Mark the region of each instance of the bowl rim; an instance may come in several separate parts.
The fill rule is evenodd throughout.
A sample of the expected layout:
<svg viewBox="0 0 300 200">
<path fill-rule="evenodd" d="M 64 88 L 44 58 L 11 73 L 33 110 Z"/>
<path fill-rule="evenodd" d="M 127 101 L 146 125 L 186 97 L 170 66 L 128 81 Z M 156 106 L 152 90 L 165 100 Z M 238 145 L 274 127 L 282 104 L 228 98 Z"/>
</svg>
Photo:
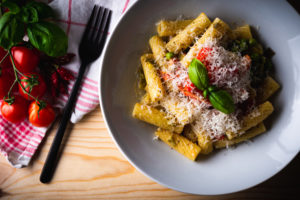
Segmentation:
<svg viewBox="0 0 300 200">
<path fill-rule="evenodd" d="M 113 125 L 108 121 L 107 116 L 107 111 L 103 104 L 102 98 L 105 94 L 102 92 L 103 70 L 103 66 L 105 62 L 105 58 L 107 57 L 107 50 L 110 45 L 111 40 L 116 33 L 118 28 L 123 22 L 126 18 L 129 13 L 133 12 L 134 8 L 143 1 L 136 0 L 132 5 L 127 8 L 126 12 L 122 14 L 120 18 L 114 27 L 111 33 L 108 38 L 103 51 L 103 57 L 101 61 L 99 73 L 99 83 L 98 90 L 101 113 L 105 123 L 106 129 L 107 127 L 108 132 L 118 149 L 128 162 L 133 166 L 141 173 L 147 177 L 151 180 L 163 186 L 173 190 L 188 194 L 197 195 L 203 195 L 210 196 L 219 195 L 223 195 L 240 192 L 254 187 L 268 180 L 273 177 L 277 174 L 281 172 L 286 166 L 292 162 L 296 156 L 300 153 L 300 148 L 295 155 L 291 156 L 289 160 L 270 176 L 263 179 L 255 184 L 247 186 L 247 187 L 236 190 L 226 192 L 218 193 L 205 193 L 187 192 L 180 188 L 175 187 L 171 185 L 160 181 L 154 177 L 150 175 L 141 168 L 129 157 L 127 155 L 121 147 L 118 142 L 113 133 L 111 128 Z M 297 13 L 295 9 L 287 2 L 285 2 L 293 11 Z"/>
</svg>

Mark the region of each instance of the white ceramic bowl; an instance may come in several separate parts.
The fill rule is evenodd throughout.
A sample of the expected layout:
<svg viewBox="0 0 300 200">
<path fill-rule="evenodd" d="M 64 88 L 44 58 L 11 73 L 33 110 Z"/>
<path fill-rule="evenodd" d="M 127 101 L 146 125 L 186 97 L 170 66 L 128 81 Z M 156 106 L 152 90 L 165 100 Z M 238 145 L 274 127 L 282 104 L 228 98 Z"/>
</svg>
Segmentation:
<svg viewBox="0 0 300 200">
<path fill-rule="evenodd" d="M 130 162 L 139 170 L 147 176 L 159 183 L 173 189 L 188 193 L 207 195 L 231 193 L 248 188 L 262 182 L 276 174 L 288 164 L 299 151 L 300 143 L 300 59 L 300 17 L 286 1 L 238 0 L 183 0 L 146 0 L 136 2 L 120 21 L 115 30 L 111 36 L 105 51 L 100 78 L 100 100 L 103 115 L 110 133 L 119 148 Z M 276 70 L 276 78 L 282 87 L 273 100 L 275 111 L 271 118 L 267 120 L 267 133 L 257 137 L 250 143 L 239 144 L 235 149 L 218 151 L 206 157 L 201 156 L 197 162 L 193 162 L 187 159 L 161 142 L 153 140 L 155 127 L 137 120 L 131 117 L 133 106 L 137 100 L 134 87 L 136 77 L 135 73 L 140 63 L 139 59 L 142 54 L 147 51 L 149 37 L 155 34 L 155 23 L 161 19 L 175 19 L 181 15 L 185 17 L 196 17 L 200 12 L 205 12 L 211 19 L 218 17 L 229 23 L 248 23 L 254 27 L 258 27 L 259 37 L 264 44 L 271 47 L 276 53 L 273 60 Z"/>
</svg>

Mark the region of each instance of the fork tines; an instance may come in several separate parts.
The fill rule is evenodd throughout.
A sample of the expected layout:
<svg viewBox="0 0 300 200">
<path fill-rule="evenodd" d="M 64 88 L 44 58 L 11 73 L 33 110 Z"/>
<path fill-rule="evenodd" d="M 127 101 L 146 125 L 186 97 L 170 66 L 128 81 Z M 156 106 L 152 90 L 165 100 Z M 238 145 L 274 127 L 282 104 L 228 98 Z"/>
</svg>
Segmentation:
<svg viewBox="0 0 300 200">
<path fill-rule="evenodd" d="M 109 23 L 111 16 L 111 10 L 108 9 L 101 6 L 95 5 L 93 9 L 92 13 L 89 20 L 85 31 L 83 36 L 83 40 L 89 40 L 99 44 L 104 42 L 108 31 Z M 95 29 L 94 31 L 90 31 L 90 29 Z"/>
</svg>

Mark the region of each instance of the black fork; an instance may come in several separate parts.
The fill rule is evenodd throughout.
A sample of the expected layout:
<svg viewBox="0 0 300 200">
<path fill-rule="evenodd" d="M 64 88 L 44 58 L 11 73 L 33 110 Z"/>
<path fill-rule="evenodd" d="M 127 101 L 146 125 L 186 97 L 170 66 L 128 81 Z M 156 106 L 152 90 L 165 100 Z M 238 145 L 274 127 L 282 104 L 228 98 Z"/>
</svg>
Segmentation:
<svg viewBox="0 0 300 200">
<path fill-rule="evenodd" d="M 56 135 L 52 144 L 40 177 L 40 181 L 43 183 L 48 183 L 52 179 L 56 166 L 60 147 L 64 134 L 66 128 L 74 107 L 83 77 L 87 67 L 90 63 L 94 61 L 101 55 L 105 42 L 109 26 L 111 15 L 111 10 L 95 5 L 81 40 L 79 48 L 79 53 L 81 64 L 79 71 L 78 76 L 71 93 L 66 106 L 64 109 L 62 118 Z"/>
</svg>

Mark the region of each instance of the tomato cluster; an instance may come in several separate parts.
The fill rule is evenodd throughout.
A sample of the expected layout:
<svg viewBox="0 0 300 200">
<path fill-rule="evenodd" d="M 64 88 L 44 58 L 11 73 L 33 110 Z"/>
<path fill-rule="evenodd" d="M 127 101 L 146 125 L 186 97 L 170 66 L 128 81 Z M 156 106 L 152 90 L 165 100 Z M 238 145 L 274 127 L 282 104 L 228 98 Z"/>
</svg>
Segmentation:
<svg viewBox="0 0 300 200">
<path fill-rule="evenodd" d="M 14 123 L 18 123 L 24 120 L 28 115 L 30 123 L 38 127 L 46 127 L 50 125 L 55 118 L 55 113 L 52 106 L 41 99 L 45 94 L 47 89 L 45 81 L 38 71 L 37 67 L 40 61 L 40 57 L 39 52 L 35 49 L 31 49 L 24 46 L 16 46 L 11 48 L 11 58 L 5 50 L 0 47 L 0 61 L 2 61 L 0 65 L 0 99 L 2 100 L 1 109 L 2 116 L 8 121 Z"/>
</svg>

